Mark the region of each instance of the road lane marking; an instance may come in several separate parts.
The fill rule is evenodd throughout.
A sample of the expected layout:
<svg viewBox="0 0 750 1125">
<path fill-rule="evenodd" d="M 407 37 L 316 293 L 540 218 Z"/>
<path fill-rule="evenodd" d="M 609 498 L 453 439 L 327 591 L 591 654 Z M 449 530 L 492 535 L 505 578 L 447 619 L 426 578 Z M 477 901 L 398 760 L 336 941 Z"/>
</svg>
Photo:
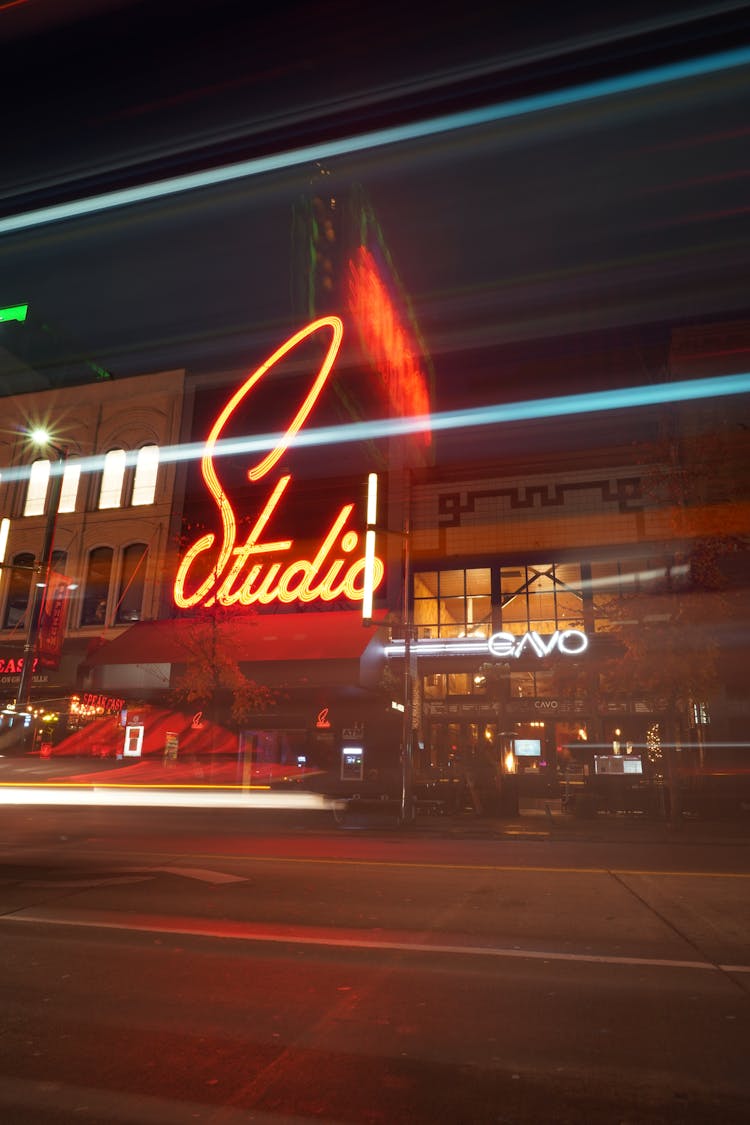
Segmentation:
<svg viewBox="0 0 750 1125">
<path fill-rule="evenodd" d="M 118 868 L 117 873 L 106 875 L 64 879 L 12 879 L 6 878 L 0 879 L 0 886 L 18 886 L 34 888 L 62 889 L 97 887 L 101 886 L 140 883 L 154 880 L 161 872 L 216 885 L 230 884 L 248 881 L 246 877 L 203 868 L 179 866 L 159 866 L 157 867 L 134 867 Z"/>
<path fill-rule="evenodd" d="M 119 885 L 131 885 L 153 880 L 155 876 L 144 874 L 142 875 L 127 875 L 86 879 L 52 880 L 20 880 L 14 885 L 26 888 L 41 889 L 80 889 Z"/>
<path fill-rule="evenodd" d="M 272 926 L 234 921 L 192 918 L 170 919 L 145 915 L 126 917 L 114 912 L 77 912 L 55 907 L 48 910 L 31 907 L 0 915 L 0 924 L 5 922 L 93 929 L 100 929 L 249 942 L 331 947 L 382 951 L 567 962 L 646 967 L 695 969 L 715 972 L 750 973 L 750 965 L 725 965 L 707 961 L 597 954 L 590 952 L 576 953 L 523 949 L 519 947 L 480 946 L 463 943 L 442 944 L 437 942 L 412 941 L 405 938 L 368 937 L 358 931 L 342 936 L 341 931 L 319 927 L 302 927 L 284 924 Z"/>
<path fill-rule="evenodd" d="M 223 862 L 268 862 L 398 868 L 434 869 L 439 870 L 512 872 L 555 874 L 559 873 L 634 876 L 672 876 L 706 878 L 750 879 L 750 872 L 735 872 L 645 869 L 621 869 L 606 867 L 542 866 L 521 865 L 471 864 L 419 861 L 379 860 L 337 857 L 281 856 L 246 854 L 208 854 L 197 854 L 192 858 Z"/>
<path fill-rule="evenodd" d="M 168 873 L 213 884 L 224 884 L 242 882 L 247 882 L 247 877 L 230 874 L 202 868 L 178 866 L 160 866 L 158 867 L 150 867 L 145 869 L 135 868 L 125 870 L 139 871 L 144 870 L 154 873 Z"/>
<path fill-rule="evenodd" d="M 328 856 L 281 856 L 239 852 L 233 853 L 190 853 L 190 859 L 215 863 L 269 863 L 331 866 L 401 868 L 406 869 L 472 871 L 511 873 L 570 874 L 622 876 L 645 876 L 750 880 L 750 872 L 680 870 L 676 869 L 640 869 L 562 865 L 558 866 L 476 863 L 457 863 L 355 858 Z M 142 866 L 117 869 L 131 871 L 167 871 L 182 872 L 203 870 L 199 868 Z M 173 850 L 162 852 L 153 851 L 145 852 L 132 851 L 129 858 L 177 858 L 177 853 Z M 98 839 L 99 850 L 95 854 L 100 857 L 110 857 L 118 853 L 102 848 Z M 83 841 L 87 848 L 90 841 Z"/>
</svg>

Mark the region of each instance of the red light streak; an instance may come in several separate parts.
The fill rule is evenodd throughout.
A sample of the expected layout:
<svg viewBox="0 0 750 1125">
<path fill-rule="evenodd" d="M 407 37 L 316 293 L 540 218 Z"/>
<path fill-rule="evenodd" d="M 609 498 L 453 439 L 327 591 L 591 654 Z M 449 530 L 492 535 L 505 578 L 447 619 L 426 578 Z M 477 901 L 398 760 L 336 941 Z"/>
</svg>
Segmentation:
<svg viewBox="0 0 750 1125">
<path fill-rule="evenodd" d="M 357 324 L 364 349 L 383 379 L 391 405 L 398 416 L 425 416 L 425 426 L 418 439 L 426 446 L 432 441 L 429 426 L 430 402 L 427 377 L 418 360 L 419 348 L 407 326 L 402 321 L 370 251 L 364 246 L 360 246 L 349 264 L 349 308 Z"/>
</svg>

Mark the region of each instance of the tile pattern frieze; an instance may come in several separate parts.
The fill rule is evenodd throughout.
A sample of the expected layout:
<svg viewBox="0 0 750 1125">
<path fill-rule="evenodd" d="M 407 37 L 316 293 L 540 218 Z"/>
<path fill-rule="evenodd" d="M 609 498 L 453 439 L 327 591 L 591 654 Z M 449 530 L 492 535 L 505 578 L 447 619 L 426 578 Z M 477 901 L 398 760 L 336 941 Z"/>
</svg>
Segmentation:
<svg viewBox="0 0 750 1125">
<path fill-rule="evenodd" d="M 478 514 L 478 506 L 490 501 L 500 502 L 495 506 L 514 511 L 566 507 L 583 493 L 594 493 L 594 503 L 615 505 L 621 514 L 642 511 L 643 501 L 641 478 L 631 477 L 555 483 L 503 485 L 440 492 L 437 497 L 439 526 L 443 528 L 460 527 L 464 521 L 464 517 Z"/>
</svg>

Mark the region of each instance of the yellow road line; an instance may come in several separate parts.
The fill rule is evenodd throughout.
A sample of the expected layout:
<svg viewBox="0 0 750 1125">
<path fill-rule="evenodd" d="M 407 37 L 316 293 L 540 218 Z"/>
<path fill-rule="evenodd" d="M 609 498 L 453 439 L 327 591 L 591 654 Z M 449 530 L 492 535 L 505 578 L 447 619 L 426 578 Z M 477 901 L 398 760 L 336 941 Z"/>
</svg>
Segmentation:
<svg viewBox="0 0 750 1125">
<path fill-rule="evenodd" d="M 556 874 L 560 873 L 575 874 L 680 876 L 684 877 L 750 879 L 750 872 L 703 872 L 672 870 L 624 869 L 599 867 L 537 866 L 482 864 L 462 864 L 435 862 L 356 859 L 329 857 L 296 857 L 253 855 L 230 855 L 211 853 L 195 853 L 195 858 L 228 861 L 241 861 L 246 860 L 288 863 L 399 868 L 482 871 Z"/>
</svg>

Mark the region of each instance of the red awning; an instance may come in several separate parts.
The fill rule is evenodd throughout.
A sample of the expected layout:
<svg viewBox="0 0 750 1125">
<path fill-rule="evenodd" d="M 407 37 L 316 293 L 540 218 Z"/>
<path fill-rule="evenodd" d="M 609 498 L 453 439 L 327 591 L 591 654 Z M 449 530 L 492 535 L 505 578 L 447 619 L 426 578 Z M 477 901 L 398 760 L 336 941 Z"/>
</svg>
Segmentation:
<svg viewBox="0 0 750 1125">
<path fill-rule="evenodd" d="M 359 659 L 370 643 L 378 644 L 383 641 L 376 623 L 366 627 L 359 611 L 258 615 L 226 620 L 216 624 L 206 617 L 188 618 L 135 624 L 110 641 L 104 641 L 85 662 L 90 666 L 136 664 L 182 664 L 190 662 L 199 653 L 204 655 L 213 638 L 232 648 L 238 662 L 270 661 Z"/>
</svg>

